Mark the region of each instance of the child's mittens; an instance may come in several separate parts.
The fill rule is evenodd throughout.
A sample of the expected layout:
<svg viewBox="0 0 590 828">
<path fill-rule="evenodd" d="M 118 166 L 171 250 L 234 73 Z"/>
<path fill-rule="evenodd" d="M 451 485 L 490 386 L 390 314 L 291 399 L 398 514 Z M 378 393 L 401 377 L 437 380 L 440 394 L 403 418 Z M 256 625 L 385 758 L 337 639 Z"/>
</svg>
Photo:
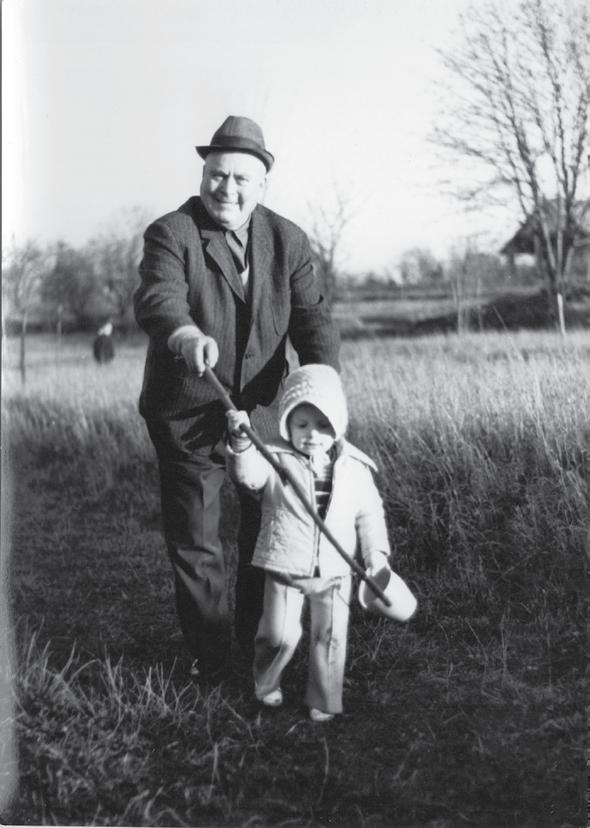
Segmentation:
<svg viewBox="0 0 590 828">
<path fill-rule="evenodd" d="M 229 441 L 232 450 L 237 453 L 241 453 L 251 445 L 251 441 L 249 437 L 241 428 L 242 424 L 249 426 L 250 420 L 246 411 L 241 411 L 229 410 L 226 415 L 227 425 L 229 433 Z"/>
</svg>

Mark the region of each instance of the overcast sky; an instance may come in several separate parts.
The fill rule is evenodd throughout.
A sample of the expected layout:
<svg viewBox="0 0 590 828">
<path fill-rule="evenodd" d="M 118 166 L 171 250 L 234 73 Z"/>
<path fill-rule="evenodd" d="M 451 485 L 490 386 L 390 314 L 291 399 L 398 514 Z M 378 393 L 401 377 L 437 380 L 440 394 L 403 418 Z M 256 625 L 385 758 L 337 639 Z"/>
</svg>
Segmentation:
<svg viewBox="0 0 590 828">
<path fill-rule="evenodd" d="M 123 210 L 140 205 L 150 219 L 175 208 L 198 190 L 202 164 L 193 147 L 206 142 L 228 114 L 247 115 L 261 123 L 268 147 L 277 158 L 265 204 L 309 229 L 310 206 L 330 208 L 337 189 L 355 214 L 344 237 L 344 264 L 352 271 L 391 266 L 405 249 L 420 244 L 443 256 L 454 241 L 490 223 L 468 224 L 455 203 L 441 195 L 436 154 L 427 141 L 440 96 L 434 82 L 442 70 L 434 48 L 450 46 L 458 14 L 468 0 L 157 0 L 3 0 L 3 242 L 35 238 L 46 243 L 61 238 L 77 245 L 116 220 Z M 507 213 L 480 242 L 491 248 L 512 229 L 514 213 Z"/>
</svg>

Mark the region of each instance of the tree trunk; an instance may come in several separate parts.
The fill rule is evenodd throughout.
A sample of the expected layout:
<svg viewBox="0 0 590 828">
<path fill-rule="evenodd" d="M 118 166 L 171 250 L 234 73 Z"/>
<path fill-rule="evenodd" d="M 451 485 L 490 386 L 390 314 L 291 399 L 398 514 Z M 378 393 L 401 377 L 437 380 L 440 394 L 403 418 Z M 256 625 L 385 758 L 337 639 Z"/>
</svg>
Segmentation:
<svg viewBox="0 0 590 828">
<path fill-rule="evenodd" d="M 466 316 L 464 302 L 463 292 L 461 288 L 456 286 L 454 298 L 456 311 L 456 327 L 458 336 L 466 332 Z"/>
<path fill-rule="evenodd" d="M 548 267 L 548 300 L 550 317 L 555 327 L 559 330 L 562 335 L 565 335 L 566 329 L 565 330 L 564 296 L 559 286 L 559 282 L 555 275 L 550 273 Z"/>
<path fill-rule="evenodd" d="M 19 363 L 21 380 L 23 386 L 26 382 L 26 339 L 28 315 L 26 311 L 23 314 L 21 322 L 20 345 L 20 359 Z"/>
<path fill-rule="evenodd" d="M 557 307 L 558 323 L 560 332 L 563 337 L 566 333 L 565 323 L 563 294 L 560 292 L 558 292 L 556 298 Z"/>
<path fill-rule="evenodd" d="M 539 239 L 546 271 L 548 290 L 549 312 L 551 317 L 561 333 L 565 336 L 565 328 L 563 282 L 564 280 L 563 265 L 561 253 L 562 241 L 558 241 L 562 234 L 560 230 L 556 230 L 556 239 L 557 253 L 554 249 L 547 220 L 542 214 L 539 221 L 541 232 Z"/>
<path fill-rule="evenodd" d="M 63 305 L 59 304 L 57 309 L 57 313 L 56 332 L 58 341 L 58 345 L 61 345 L 62 332 L 63 328 Z"/>
</svg>

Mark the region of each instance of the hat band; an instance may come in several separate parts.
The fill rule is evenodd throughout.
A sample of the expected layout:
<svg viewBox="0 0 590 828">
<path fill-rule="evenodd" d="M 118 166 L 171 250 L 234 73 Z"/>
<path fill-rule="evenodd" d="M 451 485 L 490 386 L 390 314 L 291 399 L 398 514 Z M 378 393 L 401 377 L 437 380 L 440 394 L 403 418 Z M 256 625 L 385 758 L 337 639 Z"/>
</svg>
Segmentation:
<svg viewBox="0 0 590 828">
<path fill-rule="evenodd" d="M 213 142 L 207 146 L 198 146 L 196 148 L 201 157 L 205 157 L 207 154 L 216 150 L 227 150 L 244 151 L 258 156 L 269 170 L 274 160 L 274 156 L 264 148 L 259 145 L 256 141 L 240 136 L 223 135 L 223 136 L 214 137 Z"/>
</svg>

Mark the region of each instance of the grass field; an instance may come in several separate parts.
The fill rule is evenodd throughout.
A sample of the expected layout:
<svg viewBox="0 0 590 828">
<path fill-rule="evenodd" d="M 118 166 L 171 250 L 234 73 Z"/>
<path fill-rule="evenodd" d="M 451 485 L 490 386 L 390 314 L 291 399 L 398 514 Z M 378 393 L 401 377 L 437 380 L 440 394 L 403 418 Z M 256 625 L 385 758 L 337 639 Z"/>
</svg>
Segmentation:
<svg viewBox="0 0 590 828">
<path fill-rule="evenodd" d="M 286 706 L 263 714 L 253 702 L 249 666 L 240 661 L 219 688 L 200 687 L 187 676 L 188 660 L 176 635 L 171 579 L 160 532 L 156 466 L 137 406 L 144 342 L 118 343 L 116 362 L 102 369 L 91 363 L 89 339 L 67 337 L 59 350 L 50 337 L 30 340 L 28 384 L 20 388 L 15 341 L 6 342 L 3 378 L 3 576 L 12 629 L 4 618 L 2 670 L 5 688 L 2 822 L 69 825 L 320 826 L 430 828 L 526 826 L 575 827 L 585 825 L 584 769 L 585 563 L 590 537 L 590 332 L 576 332 L 563 341 L 551 333 L 367 340 L 343 343 L 343 376 L 351 407 L 350 439 L 376 458 L 395 553 L 394 566 L 418 594 L 419 612 L 407 626 L 366 616 L 353 605 L 344 715 L 328 725 L 311 725 L 301 702 L 306 668 L 305 647 L 294 660 L 285 682 Z M 223 536 L 231 562 L 235 541 L 235 497 L 230 483 L 225 489 Z M 269 421 L 258 418 L 264 434 Z"/>
</svg>

